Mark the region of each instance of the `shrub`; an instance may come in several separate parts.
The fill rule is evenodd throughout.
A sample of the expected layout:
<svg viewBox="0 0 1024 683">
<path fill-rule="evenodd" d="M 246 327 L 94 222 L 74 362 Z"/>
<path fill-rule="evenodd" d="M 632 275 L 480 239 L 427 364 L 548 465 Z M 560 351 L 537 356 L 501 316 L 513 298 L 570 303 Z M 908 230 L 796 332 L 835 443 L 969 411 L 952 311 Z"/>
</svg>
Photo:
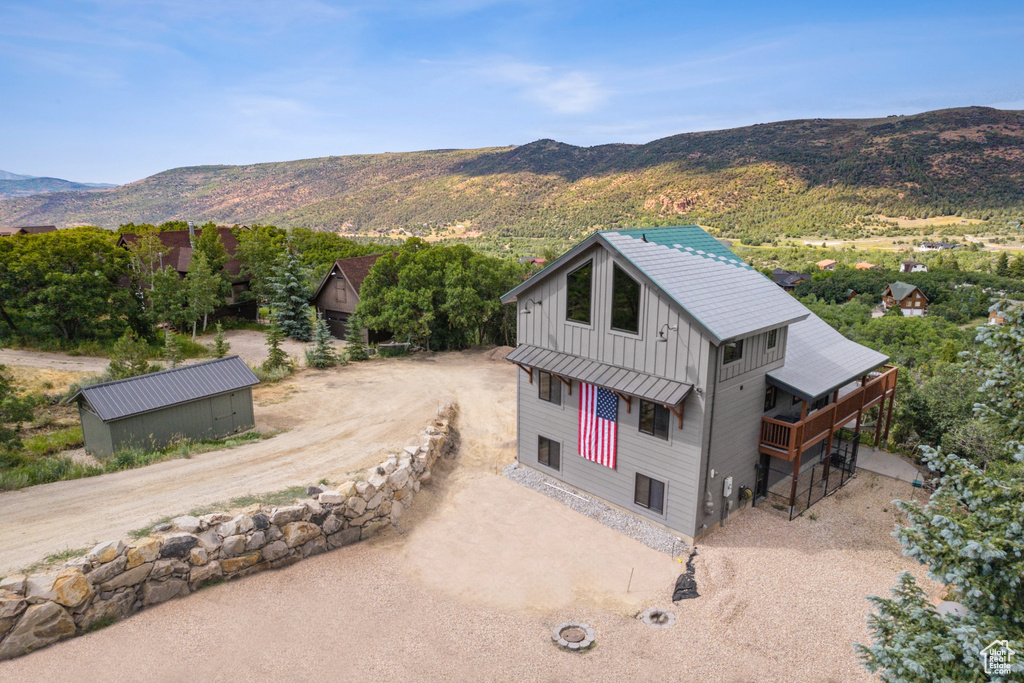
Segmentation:
<svg viewBox="0 0 1024 683">
<path fill-rule="evenodd" d="M 230 344 L 225 341 L 222 324 L 218 322 L 216 326 L 216 333 L 213 347 L 211 350 L 214 358 L 224 358 L 230 350 Z"/>
<path fill-rule="evenodd" d="M 275 383 L 283 379 L 292 373 L 292 366 L 289 364 L 286 366 L 270 369 L 266 369 L 263 365 L 250 365 L 250 368 L 259 380 L 263 383 Z"/>
<path fill-rule="evenodd" d="M 305 351 L 307 366 L 314 368 L 323 369 L 335 366 L 343 362 L 333 346 L 333 339 L 328 328 L 326 321 L 318 312 L 314 329 L 314 345 Z"/>
</svg>

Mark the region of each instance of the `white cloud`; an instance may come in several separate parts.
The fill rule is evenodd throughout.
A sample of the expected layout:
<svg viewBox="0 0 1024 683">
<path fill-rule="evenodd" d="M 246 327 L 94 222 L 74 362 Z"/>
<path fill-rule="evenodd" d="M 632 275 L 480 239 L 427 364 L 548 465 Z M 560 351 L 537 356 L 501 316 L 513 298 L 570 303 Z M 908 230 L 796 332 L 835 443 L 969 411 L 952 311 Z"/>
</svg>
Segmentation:
<svg viewBox="0 0 1024 683">
<path fill-rule="evenodd" d="M 580 71 L 560 71 L 552 67 L 516 62 L 505 62 L 486 67 L 483 72 L 495 79 L 518 86 L 523 96 L 534 101 L 552 111 L 563 114 L 578 114 L 592 112 L 606 101 L 609 94 L 593 77 Z"/>
</svg>

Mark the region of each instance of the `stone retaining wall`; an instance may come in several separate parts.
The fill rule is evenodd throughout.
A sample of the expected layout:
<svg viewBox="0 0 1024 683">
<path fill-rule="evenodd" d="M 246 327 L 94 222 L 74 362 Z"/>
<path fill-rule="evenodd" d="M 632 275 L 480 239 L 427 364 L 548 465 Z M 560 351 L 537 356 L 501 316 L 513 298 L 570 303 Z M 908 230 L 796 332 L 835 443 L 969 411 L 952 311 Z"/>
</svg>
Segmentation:
<svg viewBox="0 0 1024 683">
<path fill-rule="evenodd" d="M 420 446 L 408 448 L 368 471 L 364 480 L 346 482 L 336 490 L 308 489 L 314 497 L 287 507 L 250 510 L 250 514 L 213 513 L 199 517 L 183 516 L 158 526 L 147 538 L 102 542 L 83 557 L 68 561 L 64 566 L 44 575 L 13 575 L 0 580 L 0 660 L 17 657 L 62 639 L 98 628 L 128 616 L 145 607 L 190 594 L 206 584 L 292 564 L 304 558 L 366 539 L 397 520 L 410 505 L 423 484 L 428 484 L 437 458 L 454 458 L 459 438 L 453 424 L 458 408 L 450 403 L 442 408 L 438 417 L 421 433 Z"/>
</svg>

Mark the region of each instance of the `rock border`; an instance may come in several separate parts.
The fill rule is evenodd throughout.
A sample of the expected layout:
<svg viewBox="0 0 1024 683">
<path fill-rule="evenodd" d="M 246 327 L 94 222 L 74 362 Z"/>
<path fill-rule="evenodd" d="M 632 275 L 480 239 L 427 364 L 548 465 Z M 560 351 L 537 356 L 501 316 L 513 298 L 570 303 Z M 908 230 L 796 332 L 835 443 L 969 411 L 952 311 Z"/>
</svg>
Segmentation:
<svg viewBox="0 0 1024 683">
<path fill-rule="evenodd" d="M 640 614 L 640 620 L 647 625 L 656 628 L 669 628 L 674 625 L 676 618 L 674 613 L 660 608 L 650 607 Z M 666 616 L 665 622 L 658 622 L 654 620 L 654 614 L 662 614 Z"/>
<path fill-rule="evenodd" d="M 581 622 L 564 622 L 556 626 L 552 631 L 552 641 L 559 647 L 568 651 L 583 651 L 588 650 L 595 644 L 595 632 L 588 624 Z M 577 628 L 581 629 L 585 632 L 586 636 L 583 640 L 577 643 L 569 642 L 564 639 L 561 634 L 569 628 Z"/>
<path fill-rule="evenodd" d="M 0 580 L 0 660 L 15 658 L 64 639 L 106 626 L 146 607 L 188 595 L 210 583 L 244 577 L 252 573 L 287 566 L 305 558 L 370 538 L 389 525 L 395 525 L 421 488 L 432 480 L 432 469 L 439 458 L 455 458 L 459 436 L 454 424 L 459 408 L 448 403 L 420 434 L 420 446 L 409 446 L 368 471 L 357 481 L 347 481 L 334 491 L 311 486 L 307 492 L 315 497 L 284 507 L 250 509 L 248 514 L 212 513 L 198 517 L 186 515 L 156 527 L 148 537 L 101 542 L 85 555 L 45 574 L 8 576 Z"/>
</svg>

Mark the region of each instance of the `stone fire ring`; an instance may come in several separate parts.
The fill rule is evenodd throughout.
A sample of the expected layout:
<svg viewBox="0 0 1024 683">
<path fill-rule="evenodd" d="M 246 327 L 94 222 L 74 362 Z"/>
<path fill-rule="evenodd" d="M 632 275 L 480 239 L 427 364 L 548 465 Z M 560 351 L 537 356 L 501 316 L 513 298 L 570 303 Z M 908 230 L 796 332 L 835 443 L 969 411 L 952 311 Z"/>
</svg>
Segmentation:
<svg viewBox="0 0 1024 683">
<path fill-rule="evenodd" d="M 587 624 L 580 622 L 565 622 L 555 627 L 552 632 L 552 640 L 561 648 L 571 651 L 583 651 L 592 647 L 595 641 L 595 634 L 593 629 Z"/>
<path fill-rule="evenodd" d="M 671 612 L 657 608 L 647 608 L 639 617 L 647 625 L 657 628 L 668 628 L 675 624 L 675 615 Z"/>
</svg>

